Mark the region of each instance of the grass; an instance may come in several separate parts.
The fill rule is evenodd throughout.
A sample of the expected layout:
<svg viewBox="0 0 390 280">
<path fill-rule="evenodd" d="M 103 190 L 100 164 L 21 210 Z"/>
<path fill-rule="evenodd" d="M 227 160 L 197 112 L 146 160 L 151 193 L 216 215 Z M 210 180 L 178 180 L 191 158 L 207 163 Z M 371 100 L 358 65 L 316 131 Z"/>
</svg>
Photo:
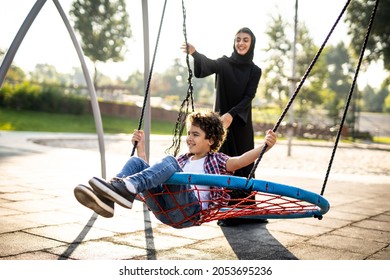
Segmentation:
<svg viewBox="0 0 390 280">
<path fill-rule="evenodd" d="M 92 115 L 74 115 L 50 113 L 30 111 L 19 111 L 1 108 L 0 109 L 0 130 L 21 131 L 55 132 L 91 133 L 96 133 L 95 123 Z M 102 116 L 102 120 L 104 133 L 111 134 L 130 133 L 138 127 L 139 120 L 126 118 Z M 151 134 L 168 135 L 172 135 L 174 127 L 174 123 L 166 121 L 151 120 Z M 374 143 L 390 144 L 390 137 L 374 137 Z"/>
<path fill-rule="evenodd" d="M 1 108 L 0 109 L 0 130 L 19 131 L 59 132 L 88 133 L 96 133 L 95 123 L 92 115 L 74 115 L 50 113 L 30 111 L 19 111 Z M 110 134 L 127 133 L 132 133 L 132 131 L 138 127 L 139 120 L 116 117 L 103 116 L 102 119 L 104 133 Z M 172 134 L 174 123 L 165 121 L 152 120 L 151 127 L 151 133 L 155 134 L 166 135 Z"/>
</svg>

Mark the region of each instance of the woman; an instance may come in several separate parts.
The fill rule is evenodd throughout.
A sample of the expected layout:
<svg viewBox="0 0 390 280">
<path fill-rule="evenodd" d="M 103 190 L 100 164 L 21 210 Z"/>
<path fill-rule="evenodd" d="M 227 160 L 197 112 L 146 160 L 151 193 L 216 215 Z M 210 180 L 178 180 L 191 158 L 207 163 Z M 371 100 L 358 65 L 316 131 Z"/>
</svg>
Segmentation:
<svg viewBox="0 0 390 280">
<path fill-rule="evenodd" d="M 196 51 L 195 47 L 190 44 L 183 44 L 182 48 L 184 52 L 188 52 L 194 59 L 194 73 L 195 77 L 200 78 L 215 74 L 216 96 L 214 107 L 214 111 L 219 112 L 222 118 L 224 127 L 228 130 L 227 138 L 220 150 L 222 152 L 230 156 L 236 156 L 254 148 L 254 136 L 252 120 L 252 101 L 255 96 L 261 75 L 262 71 L 253 61 L 256 39 L 252 31 L 248 28 L 244 27 L 237 32 L 234 39 L 233 52 L 230 57 L 224 56 L 215 60 L 207 58 L 206 56 Z M 248 177 L 253 167 L 253 163 L 235 172 L 236 176 Z M 241 219 L 230 219 L 228 220 L 219 221 L 219 225 L 224 226 L 236 224 L 245 221 Z M 236 198 L 243 198 L 248 197 L 249 193 L 236 192 L 232 195 Z"/>
</svg>

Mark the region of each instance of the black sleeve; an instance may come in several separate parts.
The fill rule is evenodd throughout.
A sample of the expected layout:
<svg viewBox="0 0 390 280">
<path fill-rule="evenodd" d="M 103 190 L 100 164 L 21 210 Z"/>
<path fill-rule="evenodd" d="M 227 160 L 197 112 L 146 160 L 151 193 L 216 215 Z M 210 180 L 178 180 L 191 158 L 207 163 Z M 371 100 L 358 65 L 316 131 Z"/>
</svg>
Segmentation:
<svg viewBox="0 0 390 280">
<path fill-rule="evenodd" d="M 210 59 L 208 58 L 204 55 L 199 53 L 200 52 L 195 51 L 192 55 L 194 59 L 194 73 L 195 77 L 200 78 L 206 77 L 212 74 L 214 74 L 218 72 L 218 64 L 216 60 Z"/>
<path fill-rule="evenodd" d="M 250 109 L 251 103 L 255 96 L 260 79 L 262 72 L 261 74 L 261 70 L 259 67 L 255 67 L 250 78 L 245 90 L 244 96 L 242 100 L 235 106 L 229 110 L 229 115 L 230 113 L 233 117 L 238 116 L 245 124 L 248 118 L 248 114 L 252 111 Z"/>
</svg>

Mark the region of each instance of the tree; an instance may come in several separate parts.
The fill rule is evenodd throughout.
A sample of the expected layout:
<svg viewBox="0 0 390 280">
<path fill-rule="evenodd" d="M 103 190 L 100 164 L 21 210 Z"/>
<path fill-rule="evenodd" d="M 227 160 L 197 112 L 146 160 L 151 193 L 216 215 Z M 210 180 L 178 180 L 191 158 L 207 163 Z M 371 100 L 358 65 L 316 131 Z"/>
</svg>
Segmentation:
<svg viewBox="0 0 390 280">
<path fill-rule="evenodd" d="M 130 75 L 125 82 L 124 81 L 125 86 L 129 87 L 129 89 L 133 96 L 134 95 L 138 95 L 142 96 L 145 95 L 144 84 L 144 75 L 138 69 L 137 71 Z"/>
<path fill-rule="evenodd" d="M 339 120 L 341 110 L 345 107 L 345 102 L 351 86 L 354 70 L 348 50 L 343 42 L 340 42 L 338 45 L 329 47 L 326 53 L 326 62 L 328 74 L 327 87 L 329 90 L 334 92 L 333 98 L 327 100 L 326 105 L 326 109 L 328 109 L 328 115 L 336 124 Z"/>
<path fill-rule="evenodd" d="M 373 88 L 368 85 L 364 88 L 363 93 L 363 99 L 364 103 L 363 104 L 363 108 L 365 111 L 374 112 L 385 112 L 386 110 L 386 99 L 389 93 L 389 90 L 384 86 L 378 90 L 373 89 Z"/>
<path fill-rule="evenodd" d="M 383 108 L 383 112 L 388 113 L 390 113 L 390 94 L 389 94 L 388 94 L 384 101 Z M 389 93 L 389 91 L 387 92 Z"/>
<path fill-rule="evenodd" d="M 291 62 L 288 61 L 288 53 L 291 49 L 291 43 L 287 38 L 286 33 L 288 29 L 287 25 L 283 20 L 281 14 L 276 17 L 272 17 L 271 22 L 267 27 L 266 34 L 269 38 L 269 43 L 265 50 L 267 54 L 268 58 L 267 57 L 268 65 L 264 68 L 263 78 L 265 82 L 263 84 L 265 99 L 270 100 L 277 98 L 277 104 L 282 108 L 284 105 L 284 100 L 288 97 L 289 88 L 286 70 L 286 65 Z"/>
<path fill-rule="evenodd" d="M 307 77 L 302 88 L 300 90 L 297 96 L 297 109 L 295 110 L 297 117 L 303 120 L 305 118 L 310 122 L 312 117 L 308 114 L 311 109 L 315 109 L 318 105 L 322 105 L 323 101 L 321 92 L 325 88 L 325 84 L 327 77 L 325 54 L 325 50 L 316 62 L 310 73 Z M 296 77 L 303 77 L 319 48 L 314 42 L 306 25 L 302 23 L 298 25 L 298 28 L 296 66 Z"/>
<path fill-rule="evenodd" d="M 277 97 L 277 104 L 282 108 L 284 108 L 289 97 L 292 60 L 292 39 L 286 34 L 291 34 L 291 26 L 282 19 L 281 15 L 272 18 L 272 22 L 268 26 L 266 32 L 269 38 L 267 47 L 265 50 L 267 54 L 267 66 L 264 70 L 263 78 L 265 82 L 262 85 L 264 89 L 266 99 L 270 100 Z M 324 67 L 325 59 L 321 55 L 319 59 L 310 74 L 306 79 L 304 86 L 301 88 L 296 100 L 297 108 L 296 112 L 298 117 L 301 118 L 308 116 L 308 112 L 310 108 L 315 108 L 317 105 L 322 103 L 322 98 L 321 91 L 324 87 L 326 75 L 326 68 Z M 298 25 L 297 36 L 297 49 L 295 78 L 299 78 L 303 76 L 314 57 L 318 49 L 315 45 L 306 27 L 303 23 Z"/>
<path fill-rule="evenodd" d="M 117 62 L 124 60 L 124 56 L 127 50 L 126 45 L 126 40 L 132 36 L 128 14 L 126 10 L 126 0 L 75 0 L 69 13 L 73 16 L 75 29 L 79 32 L 82 41 L 81 45 L 85 54 L 94 64 L 95 69 L 94 78 L 94 84 L 97 85 L 97 61 L 104 62 L 110 61 Z"/>
<path fill-rule="evenodd" d="M 390 0 L 381 0 L 379 3 L 366 49 L 367 53 L 367 62 L 383 60 L 385 69 L 390 70 L 390 26 L 389 22 L 390 6 Z M 356 55 L 360 54 L 360 50 L 366 33 L 369 20 L 375 1 L 371 0 L 357 0 L 351 2 L 347 11 L 346 21 L 349 25 L 350 29 L 348 34 L 352 36 L 351 46 Z"/>
<path fill-rule="evenodd" d="M 31 79 L 33 81 L 38 83 L 55 84 L 60 84 L 66 82 L 63 80 L 61 80 L 61 76 L 57 71 L 55 67 L 55 66 L 48 64 L 36 64 L 34 71 L 30 73 Z"/>
<path fill-rule="evenodd" d="M 26 76 L 23 70 L 13 64 L 12 64 L 8 70 L 8 71 L 5 78 L 5 82 L 8 82 L 13 84 L 17 83 L 21 83 L 24 80 Z M 6 52 L 0 49 L 0 58 L 3 59 L 4 59 L 5 53 Z"/>
</svg>

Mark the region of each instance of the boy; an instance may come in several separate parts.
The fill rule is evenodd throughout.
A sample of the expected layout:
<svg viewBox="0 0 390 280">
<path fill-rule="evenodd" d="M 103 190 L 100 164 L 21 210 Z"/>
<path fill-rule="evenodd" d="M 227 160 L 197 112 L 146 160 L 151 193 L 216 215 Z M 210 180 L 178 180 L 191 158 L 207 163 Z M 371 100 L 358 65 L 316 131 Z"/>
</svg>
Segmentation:
<svg viewBox="0 0 390 280">
<path fill-rule="evenodd" d="M 108 181 L 95 177 L 89 180 L 92 189 L 80 184 L 74 190 L 76 198 L 80 203 L 105 217 L 112 217 L 114 212 L 114 202 L 126 208 L 132 209 L 132 204 L 137 194 L 140 194 L 146 198 L 145 202 L 159 220 L 166 224 L 180 228 L 196 225 L 202 211 L 216 204 L 227 202 L 229 197 L 220 197 L 228 195 L 220 188 L 205 186 L 197 186 L 181 185 L 162 185 L 176 172 L 185 172 L 215 174 L 233 174 L 234 171 L 254 162 L 258 157 L 264 145 L 268 145 L 267 151 L 276 143 L 276 134 L 271 130 L 267 131 L 264 144 L 239 156 L 231 157 L 217 151 L 227 136 L 219 114 L 212 112 L 206 113 L 193 113 L 188 116 L 187 123 L 187 136 L 186 141 L 189 152 L 176 158 L 169 156 L 164 157 L 161 161 L 151 166 L 146 162 L 144 143 L 144 134 L 142 130 L 134 132 L 132 142 L 137 141 L 137 157 L 131 157 L 116 177 Z"/>
</svg>

